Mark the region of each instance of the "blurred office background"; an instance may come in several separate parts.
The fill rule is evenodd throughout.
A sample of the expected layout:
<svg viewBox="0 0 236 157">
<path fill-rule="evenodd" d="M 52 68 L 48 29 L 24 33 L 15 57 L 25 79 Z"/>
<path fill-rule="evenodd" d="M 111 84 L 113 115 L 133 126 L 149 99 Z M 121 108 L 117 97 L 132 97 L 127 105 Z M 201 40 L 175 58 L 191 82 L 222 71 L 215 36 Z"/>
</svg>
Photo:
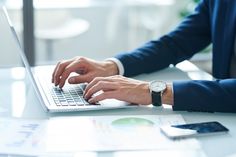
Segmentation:
<svg viewBox="0 0 236 157">
<path fill-rule="evenodd" d="M 176 27 L 181 20 L 187 15 L 192 12 L 198 1 L 199 0 L 33 0 L 34 12 L 34 31 L 35 51 L 34 56 L 36 65 L 47 64 L 55 64 L 58 60 L 67 59 L 76 56 L 85 56 L 101 60 L 114 55 L 119 52 L 129 51 L 143 44 L 149 40 L 158 38 Z M 23 0 L 0 0 L 1 4 L 6 6 L 13 23 L 23 46 L 23 18 L 22 16 Z M 210 64 L 211 54 L 204 52 L 191 59 L 202 68 L 210 72 L 211 70 Z M 14 56 L 10 56 L 10 61 L 0 59 L 0 63 L 9 62 L 18 62 Z M 11 50 L 11 46 L 5 45 L 5 49 Z M 9 53 L 1 54 L 1 56 L 11 54 Z M 0 37 L 4 37 L 3 33 Z"/>
</svg>

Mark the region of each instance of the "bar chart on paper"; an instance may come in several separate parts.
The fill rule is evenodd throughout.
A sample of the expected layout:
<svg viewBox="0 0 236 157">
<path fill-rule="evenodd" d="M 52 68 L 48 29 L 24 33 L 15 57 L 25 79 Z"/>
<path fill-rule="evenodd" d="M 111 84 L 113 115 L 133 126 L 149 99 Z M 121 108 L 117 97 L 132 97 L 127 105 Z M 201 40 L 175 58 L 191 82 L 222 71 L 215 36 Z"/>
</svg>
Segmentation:
<svg viewBox="0 0 236 157">
<path fill-rule="evenodd" d="M 4 118 L 0 118 L 0 154 L 8 154 L 29 155 L 37 155 L 43 152 L 44 151 L 43 146 L 43 142 L 42 137 L 43 137 L 42 133 L 41 133 L 44 128 L 45 120 L 20 120 L 12 118 L 13 119 Z"/>
</svg>

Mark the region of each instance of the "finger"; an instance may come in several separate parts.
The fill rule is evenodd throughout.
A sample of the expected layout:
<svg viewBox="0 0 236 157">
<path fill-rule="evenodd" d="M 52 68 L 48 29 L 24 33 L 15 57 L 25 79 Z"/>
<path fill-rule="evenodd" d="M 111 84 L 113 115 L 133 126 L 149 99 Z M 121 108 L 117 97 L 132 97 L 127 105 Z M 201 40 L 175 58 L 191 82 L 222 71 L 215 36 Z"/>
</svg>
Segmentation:
<svg viewBox="0 0 236 157">
<path fill-rule="evenodd" d="M 109 77 L 97 77 L 95 78 L 87 85 L 85 90 L 84 93 L 85 93 L 92 87 L 100 81 L 115 82 L 115 80 L 113 78 Z"/>
<path fill-rule="evenodd" d="M 59 84 L 61 75 L 65 69 L 68 64 L 70 64 L 71 60 L 69 60 L 65 61 L 59 62 L 55 70 L 54 75 L 54 84 L 57 86 Z"/>
<path fill-rule="evenodd" d="M 64 85 L 66 80 L 72 72 L 74 72 L 78 71 L 79 68 L 80 70 L 80 62 L 76 60 L 72 62 L 64 68 L 64 70 L 61 75 L 59 85 L 59 86 L 61 89 Z"/>
<path fill-rule="evenodd" d="M 87 74 L 83 75 L 73 76 L 68 79 L 68 82 L 71 84 L 76 84 L 89 82 L 91 77 Z"/>
<path fill-rule="evenodd" d="M 89 103 L 92 104 L 105 99 L 109 99 L 118 98 L 118 94 L 119 95 L 116 91 L 107 91 L 105 92 L 104 92 L 96 96 L 95 96 L 88 100 Z"/>
<path fill-rule="evenodd" d="M 95 78 L 87 85 L 85 89 L 84 94 L 86 94 L 89 89 L 93 86 L 104 77 L 97 77 Z"/>
<path fill-rule="evenodd" d="M 53 71 L 52 76 L 52 83 L 55 83 L 55 78 L 54 78 L 58 67 L 60 63 L 61 62 L 58 62 Z"/>
<path fill-rule="evenodd" d="M 89 99 L 93 96 L 92 95 L 102 90 L 104 91 L 115 90 L 117 88 L 117 84 L 113 82 L 99 81 L 101 82 L 99 82 L 87 90 L 88 91 L 84 93 L 84 97 L 85 99 Z"/>
</svg>

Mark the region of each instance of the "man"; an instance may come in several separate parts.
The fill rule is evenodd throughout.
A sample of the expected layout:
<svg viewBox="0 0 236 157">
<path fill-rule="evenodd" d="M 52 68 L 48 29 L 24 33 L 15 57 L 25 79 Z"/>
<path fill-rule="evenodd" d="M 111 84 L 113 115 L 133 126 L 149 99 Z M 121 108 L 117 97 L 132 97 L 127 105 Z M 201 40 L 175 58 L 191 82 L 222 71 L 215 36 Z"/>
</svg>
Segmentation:
<svg viewBox="0 0 236 157">
<path fill-rule="evenodd" d="M 151 41 L 130 53 L 119 54 L 113 58 L 101 62 L 82 57 L 77 57 L 73 59 L 59 62 L 56 67 L 53 73 L 52 82 L 56 85 L 62 87 L 71 72 L 76 72 L 80 75 L 68 78 L 69 83 L 74 83 L 89 82 L 84 95 L 89 102 L 93 103 L 106 98 L 113 98 L 139 104 L 152 104 L 155 100 L 152 94 L 150 94 L 150 83 L 127 78 L 142 73 L 147 73 L 162 69 L 167 67 L 171 64 L 176 64 L 186 59 L 188 59 L 211 43 L 213 44 L 213 76 L 221 80 L 211 81 L 187 81 L 175 82 L 166 85 L 161 94 L 161 103 L 173 105 L 173 110 L 178 110 L 218 112 L 236 112 L 236 79 L 229 79 L 236 77 L 236 43 L 235 39 L 236 31 L 236 1 L 230 0 L 202 0 L 199 4 L 192 15 L 188 16 L 175 30 L 157 40 Z M 101 90 L 105 91 L 96 97 L 90 97 L 95 93 Z"/>
</svg>

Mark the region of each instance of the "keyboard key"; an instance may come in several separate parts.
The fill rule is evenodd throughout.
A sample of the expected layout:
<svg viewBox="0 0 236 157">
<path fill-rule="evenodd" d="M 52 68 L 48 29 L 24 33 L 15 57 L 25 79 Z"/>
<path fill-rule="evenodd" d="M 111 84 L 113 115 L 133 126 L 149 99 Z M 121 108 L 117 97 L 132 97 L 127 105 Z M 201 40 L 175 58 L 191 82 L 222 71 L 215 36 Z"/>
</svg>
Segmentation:
<svg viewBox="0 0 236 157">
<path fill-rule="evenodd" d="M 68 106 L 69 105 L 68 102 L 61 102 L 61 105 L 64 106 Z"/>
<path fill-rule="evenodd" d="M 76 106 L 77 105 L 76 102 L 69 102 L 69 106 Z"/>
<path fill-rule="evenodd" d="M 62 89 L 53 86 L 52 89 L 49 90 L 52 92 L 50 92 L 54 101 L 57 106 L 80 106 L 89 105 L 89 104 L 85 99 L 84 101 L 83 94 L 84 92 L 82 91 L 86 88 L 86 84 L 82 84 L 77 86 L 71 85 L 69 85 L 65 87 Z"/>
</svg>

